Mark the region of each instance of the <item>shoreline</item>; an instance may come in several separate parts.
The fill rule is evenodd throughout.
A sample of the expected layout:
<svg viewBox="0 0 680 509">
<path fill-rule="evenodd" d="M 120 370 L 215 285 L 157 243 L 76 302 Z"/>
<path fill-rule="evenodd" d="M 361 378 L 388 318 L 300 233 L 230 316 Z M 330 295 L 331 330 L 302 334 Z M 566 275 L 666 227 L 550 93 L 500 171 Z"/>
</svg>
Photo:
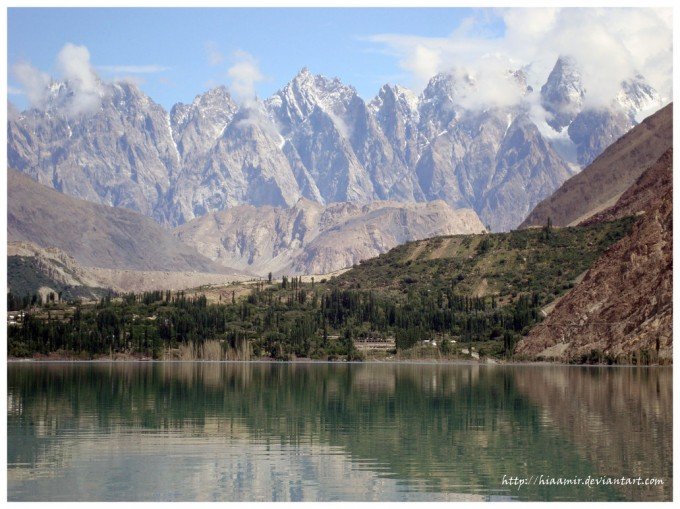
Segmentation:
<svg viewBox="0 0 680 509">
<path fill-rule="evenodd" d="M 8 358 L 6 364 L 106 364 L 115 363 L 122 364 L 126 363 L 145 364 L 186 364 L 190 363 L 213 364 L 310 364 L 349 365 L 377 364 L 424 365 L 448 365 L 501 367 L 506 366 L 551 367 L 626 368 L 673 368 L 672 364 L 659 365 L 605 364 L 573 364 L 561 362 L 537 361 L 496 361 L 491 362 L 460 359 L 441 360 L 437 359 L 404 359 L 349 361 L 337 361 L 306 359 L 299 359 L 286 361 L 282 360 L 266 359 L 242 360 L 181 360 L 177 359 L 167 360 L 141 359 L 115 359 L 105 358 L 84 360 L 80 359 L 58 359 Z"/>
</svg>

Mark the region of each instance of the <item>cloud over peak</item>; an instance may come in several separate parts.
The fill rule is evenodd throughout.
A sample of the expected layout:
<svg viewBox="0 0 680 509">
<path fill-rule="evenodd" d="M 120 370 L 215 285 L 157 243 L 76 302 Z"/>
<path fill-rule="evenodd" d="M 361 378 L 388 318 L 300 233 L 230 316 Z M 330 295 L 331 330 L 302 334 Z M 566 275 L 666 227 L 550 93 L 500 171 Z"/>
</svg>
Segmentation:
<svg viewBox="0 0 680 509">
<path fill-rule="evenodd" d="M 95 111 L 99 107 L 101 100 L 101 84 L 90 63 L 90 54 L 86 47 L 67 43 L 60 51 L 57 56 L 57 68 L 61 73 L 63 77 L 69 84 L 73 94 L 68 107 L 70 114 L 75 116 Z"/>
<path fill-rule="evenodd" d="M 255 100 L 256 96 L 255 85 L 264 79 L 257 62 L 253 56 L 247 52 L 239 50 L 232 54 L 233 63 L 228 69 L 227 74 L 231 82 L 230 89 L 237 101 L 243 104 L 248 104 Z"/>
<path fill-rule="evenodd" d="M 137 74 L 148 74 L 159 73 L 170 70 L 171 68 L 167 66 L 155 65 L 106 65 L 102 66 L 97 66 L 97 69 L 106 72 L 114 73 Z"/>
<path fill-rule="evenodd" d="M 67 43 L 59 51 L 55 60 L 56 78 L 67 83 L 70 94 L 60 98 L 60 104 L 65 114 L 69 116 L 76 116 L 96 112 L 106 91 L 102 80 L 91 63 L 89 50 L 84 46 Z M 22 61 L 11 67 L 13 77 L 21 85 L 21 89 L 13 91 L 24 93 L 31 107 L 42 109 L 48 106 L 52 77 L 29 63 Z M 171 68 L 155 65 L 109 65 L 96 67 L 100 70 L 109 73 L 129 74 L 133 77 L 127 76 L 117 77 L 114 81 L 130 81 L 138 83 L 142 80 L 136 75 L 140 75 L 163 72 Z"/>
<path fill-rule="evenodd" d="M 519 99 L 519 95 L 507 90 L 507 80 L 499 79 L 511 69 L 526 68 L 528 84 L 535 89 L 544 83 L 558 56 L 569 55 L 578 65 L 587 94 L 585 106 L 595 107 L 607 105 L 616 95 L 622 82 L 640 73 L 668 100 L 672 95 L 672 13 L 670 9 L 640 8 L 608 8 L 604 9 L 582 8 L 510 8 L 490 11 L 485 10 L 465 20 L 447 37 L 425 37 L 414 35 L 378 34 L 368 37 L 370 41 L 396 57 L 401 68 L 410 74 L 413 87 L 421 89 L 436 72 L 465 73 L 476 77 L 477 89 L 485 100 L 501 104 Z"/>
<path fill-rule="evenodd" d="M 47 98 L 48 86 L 51 80 L 49 75 L 39 70 L 27 62 L 23 61 L 14 65 L 12 70 L 14 76 L 22 88 L 21 89 L 26 96 L 30 104 L 35 107 L 42 108 Z"/>
</svg>

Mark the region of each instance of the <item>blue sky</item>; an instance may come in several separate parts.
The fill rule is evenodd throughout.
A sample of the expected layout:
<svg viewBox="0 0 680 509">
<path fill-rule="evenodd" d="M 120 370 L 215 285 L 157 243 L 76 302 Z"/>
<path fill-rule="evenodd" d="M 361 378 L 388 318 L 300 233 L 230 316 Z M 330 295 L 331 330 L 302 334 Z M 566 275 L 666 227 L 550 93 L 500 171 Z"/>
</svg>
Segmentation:
<svg viewBox="0 0 680 509">
<path fill-rule="evenodd" d="M 178 101 L 189 102 L 196 95 L 217 84 L 231 84 L 227 71 L 237 58 L 238 52 L 248 52 L 257 63 L 263 79 L 255 84 L 258 97 L 267 97 L 287 83 L 305 65 L 313 72 L 336 77 L 356 87 L 362 97 L 371 98 L 385 82 L 410 85 L 412 78 L 400 65 L 398 54 L 369 39 L 376 34 L 411 34 L 431 38 L 447 37 L 473 12 L 468 9 L 322 9 L 300 8 L 278 9 L 229 9 L 225 8 L 173 9 L 9 8 L 8 13 L 8 51 L 10 100 L 22 108 L 28 104 L 19 83 L 11 70 L 14 64 L 24 61 L 53 76 L 58 76 L 54 59 L 66 42 L 85 46 L 89 49 L 91 63 L 97 73 L 105 79 L 134 77 L 146 93 L 167 108 Z"/>
<path fill-rule="evenodd" d="M 578 63 L 589 107 L 605 106 L 615 97 L 622 82 L 640 72 L 667 102 L 672 96 L 672 12 L 670 8 L 543 8 L 464 9 L 456 8 L 333 8 L 219 8 L 179 9 L 9 8 L 8 13 L 9 99 L 22 109 L 30 102 L 39 108 L 50 76 L 73 79 L 80 84 L 85 100 L 93 90 L 93 71 L 105 80 L 134 79 L 153 99 L 169 109 L 176 102 L 189 102 L 198 94 L 223 83 L 237 96 L 266 98 L 286 84 L 303 67 L 353 85 L 364 99 L 372 98 L 384 83 L 401 84 L 419 91 L 435 73 L 444 71 L 472 79 L 476 85 L 467 99 L 469 107 L 514 104 L 525 100 L 518 87 L 507 87 L 508 70 L 524 69 L 530 86 L 539 91 L 559 55 L 569 55 Z M 538 101 L 539 93 L 529 98 Z"/>
</svg>

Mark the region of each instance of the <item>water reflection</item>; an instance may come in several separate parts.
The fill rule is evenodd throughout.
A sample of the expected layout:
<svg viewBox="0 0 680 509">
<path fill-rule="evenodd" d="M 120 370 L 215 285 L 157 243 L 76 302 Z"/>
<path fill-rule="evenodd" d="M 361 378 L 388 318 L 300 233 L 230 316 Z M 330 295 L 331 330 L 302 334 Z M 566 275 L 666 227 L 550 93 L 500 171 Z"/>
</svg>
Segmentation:
<svg viewBox="0 0 680 509">
<path fill-rule="evenodd" d="M 11 364 L 8 369 L 8 492 L 10 500 L 459 500 L 508 496 L 531 500 L 671 500 L 672 493 L 672 368 L 593 368 L 538 366 L 339 364 L 99 363 L 77 364 Z M 548 475 L 553 476 L 624 475 L 663 478 L 664 486 L 616 488 L 526 486 L 519 491 L 500 484 L 504 474 L 515 476 Z"/>
</svg>

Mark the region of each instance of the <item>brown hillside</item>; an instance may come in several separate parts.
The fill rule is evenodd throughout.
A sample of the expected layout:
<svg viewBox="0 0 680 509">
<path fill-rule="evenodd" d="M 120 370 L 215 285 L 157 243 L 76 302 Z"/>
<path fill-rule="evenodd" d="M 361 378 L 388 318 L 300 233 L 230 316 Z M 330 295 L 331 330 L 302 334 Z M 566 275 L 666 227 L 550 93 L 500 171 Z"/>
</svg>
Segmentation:
<svg viewBox="0 0 680 509">
<path fill-rule="evenodd" d="M 615 205 L 592 216 L 579 224 L 587 225 L 599 222 L 612 221 L 624 217 L 643 213 L 653 208 L 662 194 L 667 190 L 672 188 L 672 173 L 673 149 L 669 148 L 654 165 L 650 166 L 620 198 Z"/>
<path fill-rule="evenodd" d="M 20 172 L 8 169 L 8 242 L 30 242 L 45 248 L 55 247 L 70 255 L 83 266 L 121 269 L 219 272 L 226 271 L 175 238 L 151 219 L 126 209 L 99 205 L 65 195 L 38 183 Z"/>
</svg>

